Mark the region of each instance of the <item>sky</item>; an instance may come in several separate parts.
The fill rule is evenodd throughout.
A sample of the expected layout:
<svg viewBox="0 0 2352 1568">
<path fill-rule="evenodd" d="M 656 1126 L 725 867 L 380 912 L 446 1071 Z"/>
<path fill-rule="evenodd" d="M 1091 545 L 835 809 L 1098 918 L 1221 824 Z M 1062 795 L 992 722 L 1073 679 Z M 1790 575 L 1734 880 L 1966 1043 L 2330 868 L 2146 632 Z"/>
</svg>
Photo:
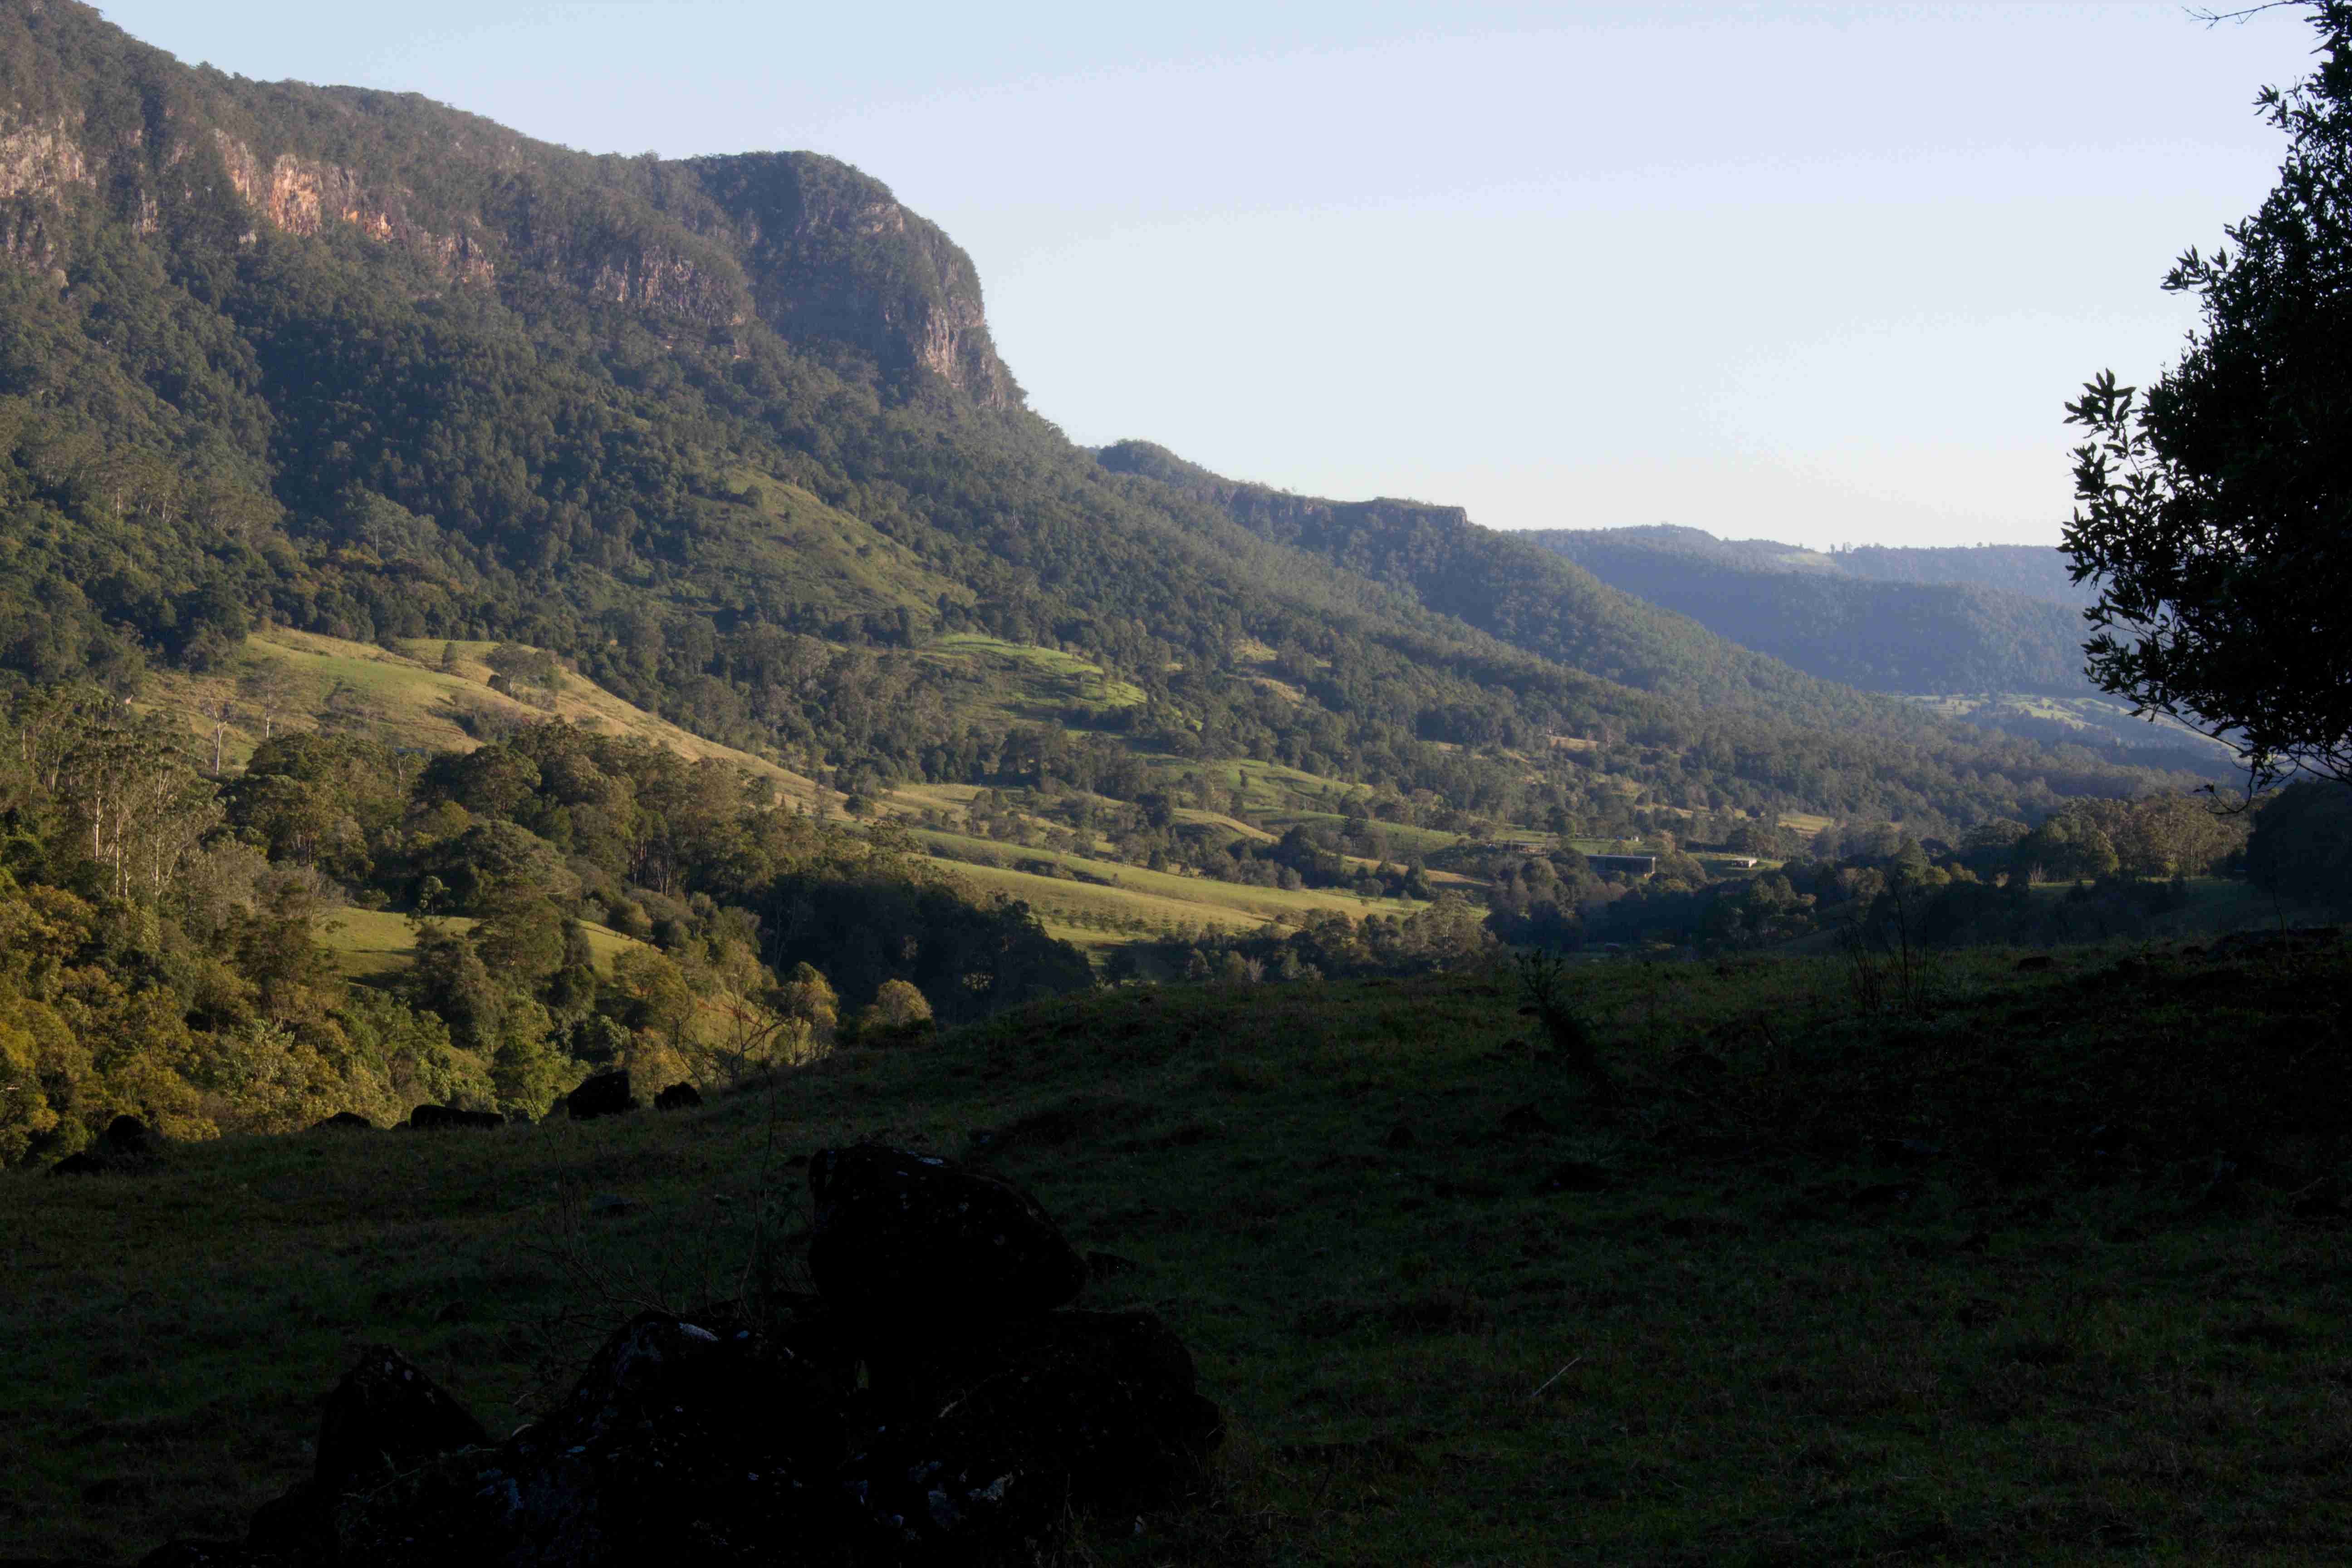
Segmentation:
<svg viewBox="0 0 2352 1568">
<path fill-rule="evenodd" d="M 2312 34 L 2292 9 L 2209 27 L 2179 5 L 1624 6 L 1340 4 L 805 5 L 721 0 L 583 4 L 425 0 L 367 8 L 267 0 L 113 0 L 109 19 L 184 59 L 243 74 L 415 90 L 563 145 L 634 155 L 807 148 L 855 163 L 945 228 L 976 260 L 996 343 L 1039 412 L 1081 443 L 1148 438 L 1225 475 L 1341 500 L 1386 495 L 1458 504 L 1498 529 L 1672 523 L 1808 544 L 2054 543 L 2071 506 L 2065 400 L 2101 368 L 2143 383 L 2177 359 L 2196 305 L 2158 287 L 2173 257 L 2255 209 L 2273 182 L 2283 143 L 2252 110 L 2257 89 L 2306 73 Z"/>
</svg>

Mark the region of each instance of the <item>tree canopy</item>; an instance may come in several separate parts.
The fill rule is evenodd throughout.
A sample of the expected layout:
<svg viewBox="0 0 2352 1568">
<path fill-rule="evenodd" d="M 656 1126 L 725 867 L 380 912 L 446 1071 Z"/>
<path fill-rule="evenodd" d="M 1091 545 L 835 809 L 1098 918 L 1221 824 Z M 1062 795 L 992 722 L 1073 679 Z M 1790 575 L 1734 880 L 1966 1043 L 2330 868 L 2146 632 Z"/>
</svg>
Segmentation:
<svg viewBox="0 0 2352 1568">
<path fill-rule="evenodd" d="M 2320 66 L 2305 82 L 2261 94 L 2262 111 L 2291 142 L 2275 187 L 2257 213 L 2226 230 L 2227 244 L 2208 256 L 2191 247 L 2164 279 L 2167 290 L 2200 296 L 2201 320 L 2179 362 L 2142 394 L 2104 372 L 2067 408 L 2067 419 L 2090 432 L 2074 455 L 2075 512 L 2064 538 L 2077 581 L 2095 579 L 2099 592 L 2085 652 L 2103 688 L 2236 743 L 2259 784 L 2301 771 L 2352 782 L 2352 454 L 2342 442 L 2344 411 L 2352 399 L 2352 3 L 2328 0 L 2314 7 Z"/>
</svg>

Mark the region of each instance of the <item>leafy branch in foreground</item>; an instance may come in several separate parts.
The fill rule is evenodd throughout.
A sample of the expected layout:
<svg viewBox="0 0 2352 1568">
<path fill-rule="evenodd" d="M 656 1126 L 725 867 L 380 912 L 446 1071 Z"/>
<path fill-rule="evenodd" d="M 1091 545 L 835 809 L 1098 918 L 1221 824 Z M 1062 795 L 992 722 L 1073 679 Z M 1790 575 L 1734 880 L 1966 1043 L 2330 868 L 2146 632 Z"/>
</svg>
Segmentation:
<svg viewBox="0 0 2352 1568">
<path fill-rule="evenodd" d="M 2142 394 L 2103 372 L 2065 411 L 2090 436 L 2074 453 L 2076 509 L 2063 537 L 2076 582 L 2096 578 L 2100 597 L 2090 612 L 2089 673 L 2103 689 L 2233 744 L 2259 786 L 2299 771 L 2352 782 L 2352 468 L 2338 437 L 2341 410 L 2352 394 L 2352 2 L 2331 0 L 2314 8 L 2322 65 L 2307 81 L 2261 94 L 2264 116 L 2292 140 L 2275 187 L 2256 214 L 2225 231 L 2231 249 L 2186 252 L 2163 281 L 2167 291 L 2200 295 L 2202 319 L 2179 363 Z"/>
</svg>

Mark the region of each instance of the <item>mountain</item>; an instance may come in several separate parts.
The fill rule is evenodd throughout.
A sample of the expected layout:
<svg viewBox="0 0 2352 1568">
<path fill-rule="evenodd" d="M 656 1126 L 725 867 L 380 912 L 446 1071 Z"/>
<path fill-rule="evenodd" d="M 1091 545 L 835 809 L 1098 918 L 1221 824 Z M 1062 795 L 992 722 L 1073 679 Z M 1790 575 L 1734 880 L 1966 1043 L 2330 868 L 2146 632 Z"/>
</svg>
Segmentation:
<svg viewBox="0 0 2352 1568">
<path fill-rule="evenodd" d="M 1944 547 L 1844 546 L 1825 552 L 1770 540 L 1726 540 L 1694 528 L 1662 524 L 1597 530 L 1528 531 L 1525 537 L 1575 558 L 1648 552 L 1758 573 L 1813 575 L 1885 583 L 1966 585 L 2042 600 L 2073 608 L 2089 604 L 2095 595 L 2072 581 L 2069 557 L 2053 547 L 1990 544 Z"/>
<path fill-rule="evenodd" d="M 1988 585 L 1986 578 L 2033 579 L 2020 557 L 2064 559 L 2056 552 L 1999 547 L 1946 550 L 1856 549 L 1825 555 L 1768 541 L 1723 541 L 1694 529 L 1662 527 L 1530 532 L 1528 542 L 1573 561 L 1615 588 L 1698 620 L 1712 632 L 1822 678 L 1873 690 L 1897 692 L 2005 691 L 2080 695 L 2092 690 L 2082 673 L 2083 595 L 2062 600 Z M 1939 571 L 1959 574 L 1946 579 L 1910 575 Z"/>
<path fill-rule="evenodd" d="M 1312 773 L 1399 820 L 1444 809 L 1526 824 L 1648 808 L 1895 817 L 1938 827 L 2175 783 L 2085 748 L 2019 744 L 1816 679 L 1614 590 L 1567 562 L 1434 507 L 1258 501 L 1271 493 L 1077 448 L 1033 411 L 993 346 L 970 258 L 870 176 L 810 153 L 663 161 L 572 153 L 411 95 L 251 80 L 179 64 L 67 0 L 5 0 L 0 32 L 0 668 L 36 685 L 92 675 L 129 690 L 150 663 L 199 671 L 232 658 L 256 624 L 363 641 L 507 639 L 551 651 L 613 692 L 702 734 L 851 789 L 908 782 L 1076 789 L 1114 803 L 1175 787 L 1205 805 L 1204 764 L 1238 758 Z M 1076 658 L 1122 700 L 1008 705 L 986 676 L 991 658 Z"/>
<path fill-rule="evenodd" d="M 1988 545 L 1941 547 L 1895 547 L 1872 545 L 1846 547 L 1828 555 L 1836 571 L 1844 575 L 1877 582 L 1960 584 L 2021 595 L 2076 609 L 2090 603 L 2096 595 L 2071 579 L 2069 559 L 2055 548 L 2015 545 Z"/>
</svg>

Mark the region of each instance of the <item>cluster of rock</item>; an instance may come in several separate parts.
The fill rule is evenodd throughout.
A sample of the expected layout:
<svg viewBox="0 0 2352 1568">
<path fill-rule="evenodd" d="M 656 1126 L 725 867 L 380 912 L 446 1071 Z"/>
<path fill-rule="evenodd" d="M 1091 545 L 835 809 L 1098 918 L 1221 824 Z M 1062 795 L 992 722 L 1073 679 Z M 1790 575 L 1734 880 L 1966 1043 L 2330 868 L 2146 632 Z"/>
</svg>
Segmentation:
<svg viewBox="0 0 2352 1568">
<path fill-rule="evenodd" d="M 809 1165 L 815 1215 L 808 1263 L 817 1291 L 678 1316 L 646 1312 L 611 1336 L 558 1408 L 499 1443 L 409 1361 L 383 1347 L 367 1351 L 328 1401 L 312 1477 L 255 1514 L 245 1542 L 175 1542 L 142 1560 L 151 1568 L 509 1565 L 568 1568 L 646 1563 L 946 1564 L 1034 1562 L 1088 1513 L 1124 1519 L 1197 1493 L 1221 1428 L 1218 1408 L 1196 1393 L 1190 1352 L 1152 1313 L 1072 1310 L 1087 1268 L 1041 1207 L 1009 1183 L 929 1156 L 867 1143 L 818 1152 Z"/>
<path fill-rule="evenodd" d="M 162 1151 L 163 1138 L 135 1117 L 118 1115 L 91 1147 L 65 1157 L 51 1166 L 52 1175 L 85 1175 L 147 1169 L 154 1165 Z M 559 1101 L 572 1120 L 582 1121 L 639 1110 L 627 1070 L 616 1070 L 592 1076 Z M 505 1126 L 511 1119 L 499 1113 L 428 1103 L 416 1106 L 401 1126 L 414 1131 L 488 1130 Z M 679 1081 L 655 1097 L 655 1108 L 667 1111 L 698 1108 L 703 1102 L 699 1092 L 690 1082 Z M 311 1131 L 375 1131 L 375 1122 L 347 1110 L 322 1120 Z"/>
<path fill-rule="evenodd" d="M 584 1121 L 635 1111 L 641 1105 L 633 1093 L 630 1073 L 615 1069 L 589 1077 L 558 1102 L 571 1120 Z M 509 1120 L 495 1112 L 468 1111 L 438 1104 L 415 1107 L 405 1125 L 412 1129 L 495 1128 Z M 655 1099 L 656 1109 L 670 1110 L 700 1107 L 703 1098 L 691 1083 L 680 1081 L 661 1091 Z"/>
<path fill-rule="evenodd" d="M 96 1174 L 144 1168 L 153 1163 L 160 1152 L 162 1140 L 153 1131 L 133 1116 L 118 1115 L 89 1147 L 63 1158 L 51 1166 L 51 1175 Z"/>
</svg>

